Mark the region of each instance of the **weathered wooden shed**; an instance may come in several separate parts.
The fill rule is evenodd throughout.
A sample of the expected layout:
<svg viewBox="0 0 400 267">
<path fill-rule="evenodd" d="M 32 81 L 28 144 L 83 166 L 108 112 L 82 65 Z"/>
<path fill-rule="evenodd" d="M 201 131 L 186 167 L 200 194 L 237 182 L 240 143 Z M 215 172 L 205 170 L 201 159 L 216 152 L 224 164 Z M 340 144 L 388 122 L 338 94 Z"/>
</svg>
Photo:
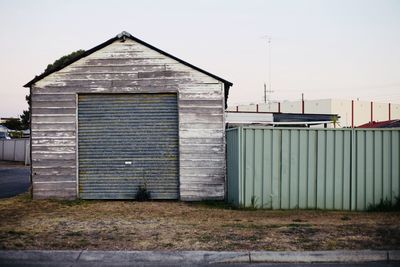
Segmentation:
<svg viewBox="0 0 400 267">
<path fill-rule="evenodd" d="M 224 115 L 229 89 L 232 83 L 192 65 L 124 32 L 115 37 L 87 51 L 77 58 L 52 71 L 37 76 L 24 86 L 30 88 L 32 116 L 31 120 L 32 192 L 34 198 L 134 199 L 139 186 L 146 185 L 153 199 L 177 199 L 186 200 L 223 199 L 225 194 L 225 130 Z"/>
</svg>

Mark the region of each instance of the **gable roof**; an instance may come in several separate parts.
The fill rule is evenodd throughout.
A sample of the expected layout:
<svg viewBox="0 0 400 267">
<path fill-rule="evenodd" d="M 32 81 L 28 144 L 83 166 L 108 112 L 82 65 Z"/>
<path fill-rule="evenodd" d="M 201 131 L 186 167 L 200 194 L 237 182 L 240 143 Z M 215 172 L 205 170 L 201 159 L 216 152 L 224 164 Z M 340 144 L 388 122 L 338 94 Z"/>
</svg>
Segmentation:
<svg viewBox="0 0 400 267">
<path fill-rule="evenodd" d="M 147 47 L 158 52 L 183 64 L 191 68 L 207 75 L 225 84 L 225 96 L 227 99 L 229 87 L 233 85 L 232 83 L 191 64 L 168 53 L 157 48 L 131 35 L 130 33 L 123 31 L 123 32 L 103 43 L 91 49 L 86 51 L 77 57 L 73 59 L 68 61 L 56 68 L 50 71 L 45 72 L 38 76 L 37 76 L 26 84 L 25 83 L 24 87 L 31 87 L 35 83 L 40 80 L 49 75 L 60 70 L 76 61 L 93 53 L 109 45 L 117 40 L 121 40 L 130 39 Z"/>
</svg>

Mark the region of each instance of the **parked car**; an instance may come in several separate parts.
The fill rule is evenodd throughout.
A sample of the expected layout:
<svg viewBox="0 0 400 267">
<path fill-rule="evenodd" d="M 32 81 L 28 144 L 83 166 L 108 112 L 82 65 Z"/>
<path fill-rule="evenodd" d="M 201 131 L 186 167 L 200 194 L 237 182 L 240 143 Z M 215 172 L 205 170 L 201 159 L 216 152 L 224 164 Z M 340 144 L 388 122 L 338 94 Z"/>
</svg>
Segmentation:
<svg viewBox="0 0 400 267">
<path fill-rule="evenodd" d="M 11 139 L 9 135 L 7 134 L 9 133 L 4 132 L 0 132 L 0 139 Z"/>
</svg>

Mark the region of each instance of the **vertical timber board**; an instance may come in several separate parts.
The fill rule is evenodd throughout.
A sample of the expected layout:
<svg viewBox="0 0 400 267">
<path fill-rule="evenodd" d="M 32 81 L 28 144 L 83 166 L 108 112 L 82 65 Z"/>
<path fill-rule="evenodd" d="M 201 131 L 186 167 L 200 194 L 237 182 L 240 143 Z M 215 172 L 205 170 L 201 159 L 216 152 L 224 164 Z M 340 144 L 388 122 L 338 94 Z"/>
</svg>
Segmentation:
<svg viewBox="0 0 400 267">
<path fill-rule="evenodd" d="M 32 87 L 32 158 L 33 194 L 35 198 L 76 198 L 77 173 L 76 144 L 76 94 L 143 93 L 178 93 L 179 117 L 179 132 L 180 196 L 182 200 L 224 199 L 225 179 L 224 98 L 224 87 L 222 83 L 179 62 L 131 40 L 123 42 L 117 41 L 81 59 L 35 83 Z"/>
</svg>

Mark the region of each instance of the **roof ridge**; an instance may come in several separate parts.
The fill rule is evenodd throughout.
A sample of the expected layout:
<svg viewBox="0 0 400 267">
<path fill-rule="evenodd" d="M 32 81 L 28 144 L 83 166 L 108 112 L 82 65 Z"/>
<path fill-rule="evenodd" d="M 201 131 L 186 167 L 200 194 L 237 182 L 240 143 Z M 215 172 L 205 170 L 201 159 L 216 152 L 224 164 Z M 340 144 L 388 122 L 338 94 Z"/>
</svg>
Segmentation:
<svg viewBox="0 0 400 267">
<path fill-rule="evenodd" d="M 126 31 L 123 31 L 116 36 L 118 38 L 129 37 L 133 37 L 130 33 Z"/>
</svg>

